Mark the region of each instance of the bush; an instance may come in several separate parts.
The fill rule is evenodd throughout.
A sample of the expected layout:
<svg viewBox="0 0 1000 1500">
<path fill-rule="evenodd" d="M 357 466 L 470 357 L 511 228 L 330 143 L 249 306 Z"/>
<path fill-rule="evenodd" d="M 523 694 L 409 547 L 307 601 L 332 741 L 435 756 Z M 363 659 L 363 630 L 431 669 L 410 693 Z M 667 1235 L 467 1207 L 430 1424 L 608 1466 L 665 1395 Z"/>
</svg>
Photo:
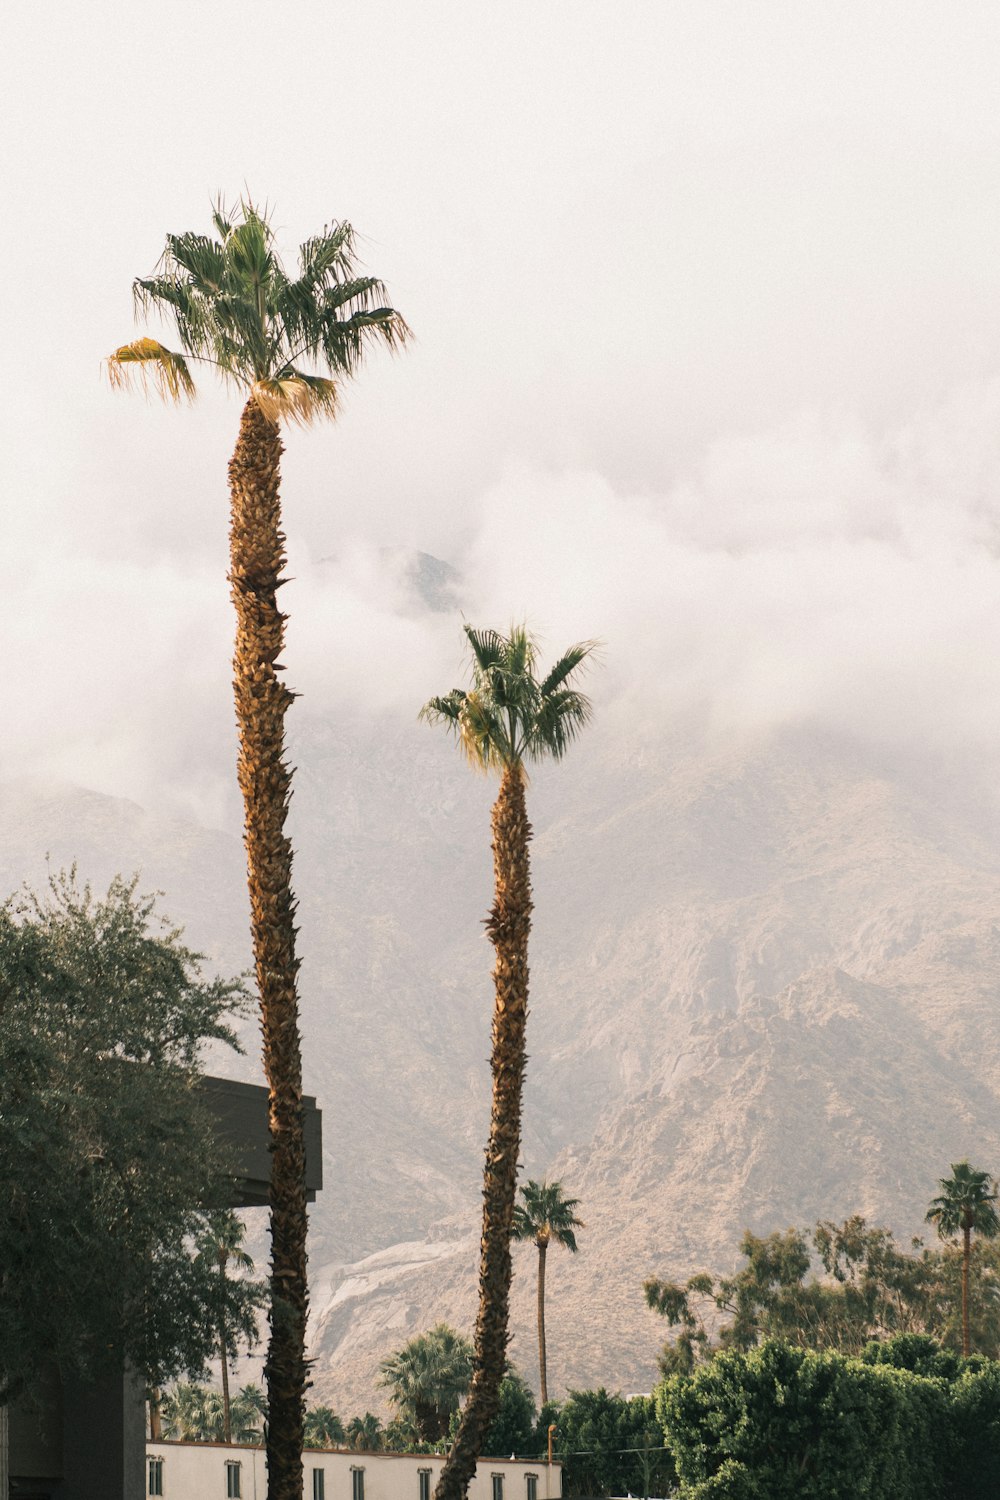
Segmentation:
<svg viewBox="0 0 1000 1500">
<path fill-rule="evenodd" d="M 724 1353 L 690 1376 L 673 1376 L 658 1389 L 657 1407 L 686 1497 L 767 1495 L 768 1500 L 854 1500 L 861 1494 L 873 1500 L 935 1500 L 942 1494 L 948 1444 L 941 1442 L 949 1427 L 948 1395 L 944 1383 L 902 1371 L 768 1341 L 749 1354 Z"/>
</svg>

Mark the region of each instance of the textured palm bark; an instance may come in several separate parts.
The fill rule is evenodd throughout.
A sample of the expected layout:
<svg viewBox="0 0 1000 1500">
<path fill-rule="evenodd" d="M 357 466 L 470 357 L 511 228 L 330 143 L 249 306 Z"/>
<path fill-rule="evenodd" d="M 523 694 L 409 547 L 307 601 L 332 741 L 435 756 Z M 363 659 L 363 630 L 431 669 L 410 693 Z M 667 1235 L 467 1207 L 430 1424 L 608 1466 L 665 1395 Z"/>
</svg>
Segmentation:
<svg viewBox="0 0 1000 1500">
<path fill-rule="evenodd" d="M 545 1274 L 548 1238 L 539 1237 L 536 1241 L 539 1254 L 537 1291 L 537 1311 L 540 1381 L 540 1405 L 544 1406 L 548 1401 L 547 1386 L 547 1362 L 544 1307 L 545 1295 Z"/>
<path fill-rule="evenodd" d="M 284 760 L 284 716 L 294 696 L 279 678 L 285 619 L 275 602 L 286 558 L 280 520 L 279 469 L 282 446 L 277 426 L 266 419 L 251 396 L 243 411 L 238 442 L 229 467 L 231 494 L 231 592 L 237 615 L 234 686 L 239 737 L 238 776 L 243 797 L 253 945 L 261 1014 L 264 1069 L 269 1088 L 271 1272 L 270 1338 L 265 1370 L 269 1408 L 267 1435 L 268 1500 L 301 1500 L 305 1376 L 304 1343 L 307 1306 L 306 1265 L 306 1214 L 301 1054 L 298 1021 L 295 904 L 291 886 L 292 850 L 284 831 L 290 793 L 290 771 Z"/>
<path fill-rule="evenodd" d="M 458 1431 L 435 1490 L 435 1500 L 463 1500 L 499 1402 L 499 1389 L 506 1365 L 511 1264 L 510 1246 L 520 1145 L 522 1088 L 526 1061 L 525 1042 L 528 990 L 528 943 L 532 907 L 528 852 L 531 830 L 526 814 L 524 775 L 519 766 L 505 769 L 492 813 L 495 900 L 485 926 L 496 951 L 491 1067 L 493 1080 L 490 1133 L 485 1159 L 478 1315 L 475 1334 L 472 1382 Z"/>
</svg>

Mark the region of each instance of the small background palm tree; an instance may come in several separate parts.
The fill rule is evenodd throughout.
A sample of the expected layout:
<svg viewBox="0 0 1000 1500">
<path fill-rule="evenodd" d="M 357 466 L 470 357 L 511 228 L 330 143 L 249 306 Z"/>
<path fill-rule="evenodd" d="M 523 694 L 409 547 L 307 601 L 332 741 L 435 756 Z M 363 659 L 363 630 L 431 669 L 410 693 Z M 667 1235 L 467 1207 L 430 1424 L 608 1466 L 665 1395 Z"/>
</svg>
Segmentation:
<svg viewBox="0 0 1000 1500">
<path fill-rule="evenodd" d="M 223 1441 L 232 1442 L 232 1425 L 229 1383 L 229 1363 L 234 1354 L 239 1321 L 245 1321 L 245 1310 L 242 1305 L 249 1292 L 251 1305 L 262 1306 L 265 1300 L 263 1287 L 256 1283 L 243 1282 L 240 1308 L 232 1307 L 234 1290 L 229 1275 L 230 1266 L 243 1273 L 253 1272 L 254 1260 L 243 1248 L 246 1227 L 233 1211 L 219 1211 L 206 1215 L 206 1227 L 198 1240 L 198 1256 L 217 1268 L 218 1284 L 216 1323 L 221 1370 L 223 1421 Z"/>
<path fill-rule="evenodd" d="M 343 1424 L 332 1408 L 325 1406 L 316 1406 L 307 1409 L 304 1424 L 306 1447 L 322 1449 L 331 1449 L 344 1444 L 346 1437 Z"/>
<path fill-rule="evenodd" d="M 243 798 L 253 946 L 261 1013 L 271 1135 L 271 1328 L 265 1375 L 271 1413 L 267 1440 L 269 1500 L 301 1500 L 307 1298 L 305 1161 L 291 845 L 284 830 L 292 781 L 284 750 L 284 716 L 295 696 L 280 677 L 285 619 L 276 602 L 286 560 L 279 491 L 282 425 L 335 415 L 340 382 L 356 373 L 371 339 L 395 349 L 410 333 L 398 312 L 384 304 L 384 289 L 378 279 L 358 274 L 353 230 L 348 223 L 335 224 L 300 246 L 298 275 L 285 273 L 266 214 L 247 201 L 230 212 L 220 200 L 211 216 L 214 236 L 191 232 L 170 236 L 155 275 L 134 281 L 136 311 L 164 315 L 174 323 L 181 348 L 172 351 L 148 334 L 118 348 L 107 362 L 112 384 L 151 380 L 165 398 L 179 400 L 194 395 L 193 364 L 207 365 L 246 396 L 237 442 L 229 467 L 231 510 L 229 579 L 237 617 L 234 687 L 239 738 L 238 777 Z"/>
<path fill-rule="evenodd" d="M 969 1278 L 972 1233 L 991 1239 L 1000 1234 L 1000 1220 L 994 1206 L 998 1198 L 996 1181 L 987 1173 L 973 1169 L 966 1160 L 951 1165 L 951 1177 L 939 1180 L 940 1194 L 931 1201 L 926 1216 L 927 1221 L 935 1223 L 940 1238 L 951 1238 L 962 1233 L 962 1350 L 964 1358 L 970 1355 Z"/>
<path fill-rule="evenodd" d="M 537 1294 L 537 1314 L 540 1382 L 540 1404 L 544 1406 L 548 1402 L 547 1379 L 547 1357 L 545 1327 L 545 1274 L 547 1250 L 552 1242 L 574 1253 L 578 1250 L 574 1230 L 585 1226 L 574 1212 L 580 1200 L 564 1197 L 560 1182 L 528 1180 L 520 1189 L 522 1202 L 514 1207 L 513 1238 L 518 1241 L 534 1240 L 538 1253 Z"/>
<path fill-rule="evenodd" d="M 444 724 L 453 731 L 473 768 L 500 774 L 500 787 L 491 815 L 495 898 L 485 926 L 495 950 L 491 1122 L 485 1162 L 478 1308 L 470 1393 L 436 1489 L 436 1500 L 463 1500 L 496 1410 L 506 1363 L 511 1273 L 511 1242 L 520 1141 L 528 990 L 528 951 L 532 906 L 528 850 L 531 834 L 525 799 L 526 762 L 561 758 L 591 715 L 590 701 L 570 684 L 595 647 L 593 641 L 572 646 L 543 678 L 536 675 L 537 647 L 524 627 L 512 626 L 508 635 L 464 627 L 471 653 L 472 687 L 429 700 L 420 716 Z"/>
<path fill-rule="evenodd" d="M 388 1389 L 391 1401 L 401 1419 L 412 1424 L 418 1442 L 435 1443 L 447 1436 L 452 1418 L 468 1389 L 472 1367 L 472 1347 L 468 1340 L 444 1323 L 440 1323 L 427 1332 L 416 1336 L 380 1365 L 380 1383 Z"/>
</svg>

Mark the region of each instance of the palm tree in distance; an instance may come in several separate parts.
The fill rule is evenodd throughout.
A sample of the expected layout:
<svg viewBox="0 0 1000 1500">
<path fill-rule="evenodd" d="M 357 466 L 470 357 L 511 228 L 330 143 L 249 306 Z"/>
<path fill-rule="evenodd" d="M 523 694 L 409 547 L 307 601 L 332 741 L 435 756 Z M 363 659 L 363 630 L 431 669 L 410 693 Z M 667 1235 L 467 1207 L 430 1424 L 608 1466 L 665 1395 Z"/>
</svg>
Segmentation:
<svg viewBox="0 0 1000 1500">
<path fill-rule="evenodd" d="M 380 1383 L 389 1390 L 391 1401 L 402 1419 L 412 1423 L 419 1441 L 437 1443 L 447 1436 L 452 1416 L 468 1389 L 472 1366 L 472 1348 L 469 1341 L 445 1323 L 440 1323 L 427 1332 L 416 1336 L 400 1349 L 383 1361 L 380 1367 Z"/>
<path fill-rule="evenodd" d="M 199 1238 L 198 1255 L 218 1268 L 217 1328 L 221 1366 L 223 1426 L 223 1442 L 232 1443 L 232 1427 L 229 1382 L 229 1363 L 231 1354 L 228 1317 L 229 1287 L 228 1268 L 230 1264 L 241 1271 L 251 1271 L 255 1268 L 252 1258 L 242 1247 L 245 1234 L 245 1227 L 233 1211 L 220 1211 L 208 1215 L 205 1230 Z"/>
<path fill-rule="evenodd" d="M 231 507 L 229 582 L 237 616 L 234 687 L 239 738 L 238 777 L 243 797 L 253 945 L 261 1014 L 271 1142 L 271 1330 L 265 1372 L 271 1415 L 267 1441 L 268 1500 L 301 1500 L 307 1294 L 303 1113 L 291 844 L 284 831 L 292 778 L 284 756 L 284 718 L 294 696 L 280 678 L 285 619 L 276 602 L 286 560 L 279 492 L 281 424 L 334 416 L 340 382 L 356 373 L 372 339 L 397 348 L 409 337 L 406 322 L 384 302 L 383 284 L 356 271 L 354 234 L 349 223 L 336 224 L 301 245 L 298 276 L 290 277 L 282 268 L 267 215 L 246 201 L 230 212 L 220 200 L 212 215 L 215 238 L 192 232 L 169 236 L 156 274 L 133 283 L 137 312 L 167 314 L 175 323 L 182 352 L 172 351 L 147 335 L 121 347 L 107 361 L 112 384 L 126 384 L 132 375 L 151 380 L 165 399 L 179 400 L 195 393 L 190 364 L 206 364 L 246 395 L 238 437 L 229 468 Z"/>
<path fill-rule="evenodd" d="M 322 1405 L 308 1408 L 305 1417 L 305 1443 L 307 1447 L 330 1450 L 345 1443 L 345 1430 L 343 1424 L 332 1408 Z"/>
<path fill-rule="evenodd" d="M 436 1500 L 462 1500 L 497 1408 L 506 1361 L 513 1222 L 520 1137 L 528 989 L 528 945 L 532 906 L 528 849 L 531 833 L 525 801 L 526 762 L 561 757 L 591 716 L 590 701 L 569 684 L 594 649 L 593 641 L 572 646 L 541 681 L 535 675 L 537 648 L 524 627 L 512 626 L 508 636 L 464 626 L 472 656 L 472 687 L 429 700 L 420 717 L 448 725 L 473 768 L 500 774 L 500 786 L 491 817 L 495 896 L 485 927 L 497 954 L 494 968 L 495 1002 L 492 1031 L 492 1104 L 484 1176 L 478 1307 L 471 1388 L 452 1447 L 436 1487 Z"/>
<path fill-rule="evenodd" d="M 356 1451 L 378 1452 L 384 1449 L 384 1432 L 379 1418 L 367 1410 L 363 1416 L 353 1416 L 346 1425 L 346 1437 L 350 1448 Z"/>
<path fill-rule="evenodd" d="M 548 1402 L 544 1305 L 546 1257 L 549 1244 L 553 1242 L 576 1254 L 578 1248 L 573 1230 L 586 1226 L 573 1214 L 579 1200 L 562 1196 L 561 1183 L 529 1180 L 520 1189 L 523 1202 L 514 1208 L 513 1237 L 516 1241 L 534 1240 L 538 1251 L 537 1312 L 540 1382 L 540 1406 Z"/>
<path fill-rule="evenodd" d="M 1000 1232 L 1000 1219 L 994 1206 L 997 1201 L 997 1182 L 987 1173 L 972 1169 L 968 1161 L 951 1164 L 952 1177 L 939 1180 L 940 1194 L 931 1201 L 926 1216 L 927 1221 L 935 1223 L 940 1238 L 952 1238 L 961 1231 L 963 1242 L 962 1277 L 962 1356 L 968 1359 L 970 1352 L 969 1293 L 969 1272 L 971 1256 L 971 1239 L 973 1232 L 984 1238 L 995 1238 Z"/>
</svg>

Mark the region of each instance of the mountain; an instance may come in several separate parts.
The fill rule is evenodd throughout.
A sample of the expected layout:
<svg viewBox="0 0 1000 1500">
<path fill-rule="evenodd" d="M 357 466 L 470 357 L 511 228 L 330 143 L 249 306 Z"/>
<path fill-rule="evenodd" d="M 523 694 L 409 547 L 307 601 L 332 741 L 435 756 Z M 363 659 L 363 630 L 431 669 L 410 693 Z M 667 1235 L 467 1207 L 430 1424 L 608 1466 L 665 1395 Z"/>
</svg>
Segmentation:
<svg viewBox="0 0 1000 1500">
<path fill-rule="evenodd" d="M 550 1385 L 649 1389 L 665 1329 L 641 1299 L 645 1276 L 732 1268 L 740 1235 L 860 1211 L 906 1235 L 918 1232 L 937 1177 L 959 1157 L 1000 1168 L 1000 1028 L 997 1024 L 1000 876 L 995 825 L 968 787 L 887 767 L 857 745 L 807 729 L 727 746 L 593 729 L 562 766 L 539 769 L 530 786 L 535 904 L 524 1144 L 525 1173 L 557 1175 L 581 1204 L 580 1254 L 552 1253 L 548 1282 Z M 326 1189 L 312 1213 L 313 1343 L 315 1392 L 345 1412 L 378 1406 L 377 1362 L 413 1333 L 443 1318 L 468 1328 L 474 1316 L 481 1150 L 487 1130 L 491 952 L 481 930 L 490 899 L 489 784 L 468 774 L 445 737 L 419 725 L 309 720 L 296 727 L 295 881 L 300 900 L 305 1081 L 324 1109 Z M 231 972 L 250 962 L 240 839 L 78 789 L 19 784 L 0 793 L 5 830 L 0 879 L 8 889 L 42 873 L 45 850 L 97 881 L 137 867 L 212 962 Z M 534 1249 L 516 1249 L 512 1357 L 534 1376 Z M 224 1066 L 257 1077 L 254 1042 L 247 1058 Z"/>
</svg>

